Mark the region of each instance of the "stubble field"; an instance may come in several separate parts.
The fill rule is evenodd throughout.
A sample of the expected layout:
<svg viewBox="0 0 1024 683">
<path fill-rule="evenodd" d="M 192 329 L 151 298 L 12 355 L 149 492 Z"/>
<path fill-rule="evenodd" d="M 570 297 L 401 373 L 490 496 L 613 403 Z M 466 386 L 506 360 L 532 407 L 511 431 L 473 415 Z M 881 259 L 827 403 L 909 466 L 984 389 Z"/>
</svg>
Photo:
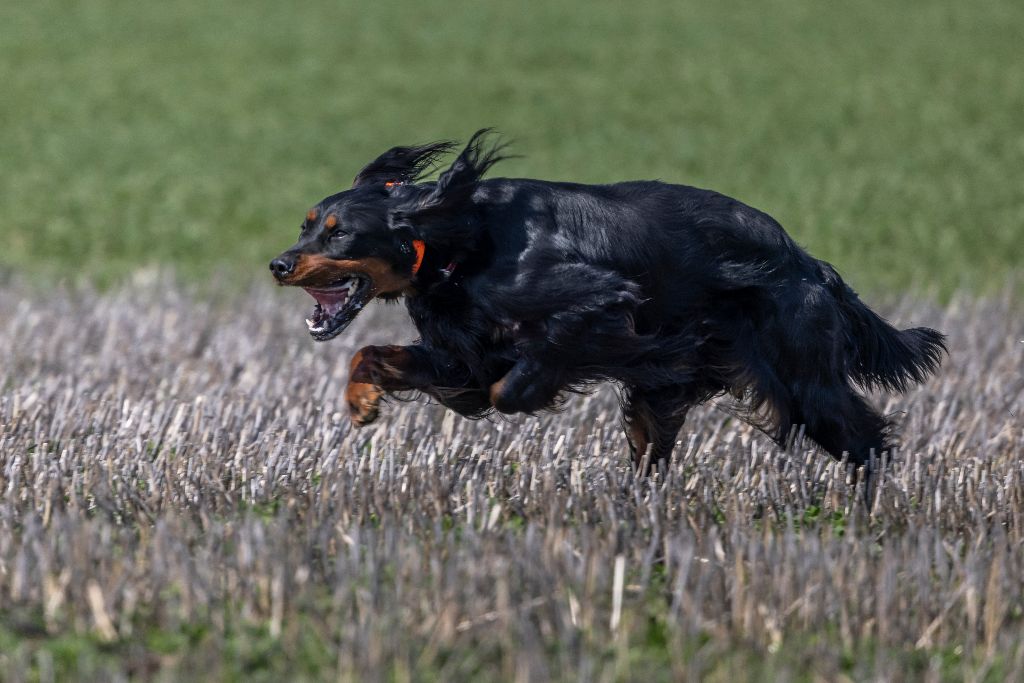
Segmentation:
<svg viewBox="0 0 1024 683">
<path fill-rule="evenodd" d="M 390 404 L 378 425 L 350 431 L 343 409 L 346 358 L 359 344 L 412 339 L 401 307 L 374 306 L 338 341 L 317 346 L 303 333 L 301 296 L 263 285 L 218 302 L 185 294 L 172 278 L 156 274 L 106 292 L 6 283 L 0 302 L 0 674 L 3 680 L 158 678 L 412 680 L 671 680 L 783 680 L 840 679 L 1010 680 L 1024 677 L 1024 435 L 1021 428 L 1024 319 L 1008 293 L 985 300 L 955 298 L 945 308 L 906 300 L 882 308 L 896 321 L 929 324 L 951 332 L 951 358 L 940 377 L 906 397 L 880 400 L 886 411 L 899 413 L 905 447 L 882 480 L 873 510 L 865 510 L 840 469 L 804 443 L 782 452 L 718 404 L 694 413 L 665 475 L 637 481 L 630 469 L 611 390 L 572 400 L 564 413 L 532 418 L 469 422 L 419 402 Z"/>
</svg>

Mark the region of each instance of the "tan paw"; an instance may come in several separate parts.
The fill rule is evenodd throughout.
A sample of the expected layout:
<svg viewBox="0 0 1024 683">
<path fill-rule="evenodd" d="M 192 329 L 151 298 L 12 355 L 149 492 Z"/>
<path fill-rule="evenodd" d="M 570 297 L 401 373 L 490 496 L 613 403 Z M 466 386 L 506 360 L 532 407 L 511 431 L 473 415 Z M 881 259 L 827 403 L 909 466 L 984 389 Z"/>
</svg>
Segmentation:
<svg viewBox="0 0 1024 683">
<path fill-rule="evenodd" d="M 380 388 L 372 384 L 350 382 L 346 390 L 346 399 L 348 403 L 352 425 L 357 428 L 365 426 L 375 421 L 379 416 L 379 402 L 383 392 Z"/>
</svg>

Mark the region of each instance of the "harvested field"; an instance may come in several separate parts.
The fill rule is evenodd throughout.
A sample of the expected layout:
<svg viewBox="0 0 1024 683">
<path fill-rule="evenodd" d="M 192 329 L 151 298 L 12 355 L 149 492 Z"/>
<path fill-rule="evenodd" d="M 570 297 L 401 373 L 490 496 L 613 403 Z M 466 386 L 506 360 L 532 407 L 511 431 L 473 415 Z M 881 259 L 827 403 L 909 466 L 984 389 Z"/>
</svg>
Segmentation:
<svg viewBox="0 0 1024 683">
<path fill-rule="evenodd" d="M 905 447 L 881 482 L 874 510 L 865 511 L 837 465 L 799 441 L 785 453 L 718 406 L 695 411 L 666 475 L 637 482 L 629 468 L 612 390 L 574 399 L 563 413 L 513 420 L 465 421 L 421 402 L 391 404 L 378 424 L 351 432 L 341 401 L 348 357 L 357 345 L 412 339 L 402 307 L 372 307 L 340 340 L 316 346 L 304 332 L 302 295 L 257 282 L 248 293 L 213 302 L 180 293 L 172 278 L 140 276 L 132 285 L 108 292 L 0 284 L 0 680 L 150 678 L 480 680 L 809 680 L 814 679 L 1024 680 L 1024 315 L 1009 293 L 985 300 L 957 297 L 947 308 L 904 300 L 883 308 L 895 322 L 932 325 L 949 333 L 951 356 L 941 377 L 908 396 L 881 400 L 887 412 L 899 412 Z"/>
</svg>

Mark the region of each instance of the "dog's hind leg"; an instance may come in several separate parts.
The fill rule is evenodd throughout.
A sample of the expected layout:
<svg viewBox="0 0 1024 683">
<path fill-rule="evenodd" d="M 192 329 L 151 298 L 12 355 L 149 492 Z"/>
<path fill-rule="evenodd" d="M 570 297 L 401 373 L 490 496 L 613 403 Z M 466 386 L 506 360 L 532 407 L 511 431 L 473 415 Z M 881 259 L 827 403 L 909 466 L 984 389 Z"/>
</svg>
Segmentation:
<svg viewBox="0 0 1024 683">
<path fill-rule="evenodd" d="M 509 414 L 516 413 L 531 413 L 552 407 L 556 402 L 560 393 L 565 387 L 562 371 L 556 366 L 544 364 L 533 358 L 525 356 L 518 359 L 514 366 L 499 380 L 491 385 L 489 392 L 491 404 L 500 412 Z"/>
<path fill-rule="evenodd" d="M 851 467 L 856 469 L 864 468 L 866 483 L 869 487 L 873 475 L 871 457 L 880 458 L 883 451 L 891 448 L 886 436 L 890 426 L 888 421 L 868 404 L 866 400 L 846 384 L 835 386 L 806 388 L 796 397 L 792 410 L 793 424 L 804 424 L 807 435 L 834 458 L 840 460 L 845 454 Z"/>
<path fill-rule="evenodd" d="M 626 386 L 621 396 L 624 426 L 631 450 L 634 464 L 639 474 L 646 476 L 652 468 L 656 469 L 660 463 L 669 461 L 673 451 L 678 433 L 685 421 L 688 411 L 699 399 L 699 394 L 690 387 L 671 386 L 657 388 Z M 650 449 L 650 457 L 645 461 L 647 450 Z"/>
<path fill-rule="evenodd" d="M 778 313 L 761 330 L 754 346 L 762 365 L 755 374 L 757 392 L 773 410 L 774 437 L 784 444 L 792 428 L 805 425 L 806 435 L 836 459 L 842 459 L 845 453 L 852 468 L 864 467 L 870 480 L 872 451 L 877 458 L 889 447 L 886 437 L 889 425 L 850 384 L 849 340 L 846 323 L 830 291 L 820 284 L 808 282 L 780 297 Z"/>
</svg>

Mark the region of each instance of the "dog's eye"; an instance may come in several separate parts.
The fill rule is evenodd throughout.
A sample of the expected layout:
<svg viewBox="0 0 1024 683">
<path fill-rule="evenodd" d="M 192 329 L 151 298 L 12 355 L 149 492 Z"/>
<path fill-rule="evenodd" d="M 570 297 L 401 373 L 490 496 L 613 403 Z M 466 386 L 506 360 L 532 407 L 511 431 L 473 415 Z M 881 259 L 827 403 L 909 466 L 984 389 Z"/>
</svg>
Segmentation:
<svg viewBox="0 0 1024 683">
<path fill-rule="evenodd" d="M 330 239 L 334 240 L 338 240 L 348 236 L 350 234 L 343 230 L 339 229 L 334 229 L 330 235 Z"/>
</svg>

